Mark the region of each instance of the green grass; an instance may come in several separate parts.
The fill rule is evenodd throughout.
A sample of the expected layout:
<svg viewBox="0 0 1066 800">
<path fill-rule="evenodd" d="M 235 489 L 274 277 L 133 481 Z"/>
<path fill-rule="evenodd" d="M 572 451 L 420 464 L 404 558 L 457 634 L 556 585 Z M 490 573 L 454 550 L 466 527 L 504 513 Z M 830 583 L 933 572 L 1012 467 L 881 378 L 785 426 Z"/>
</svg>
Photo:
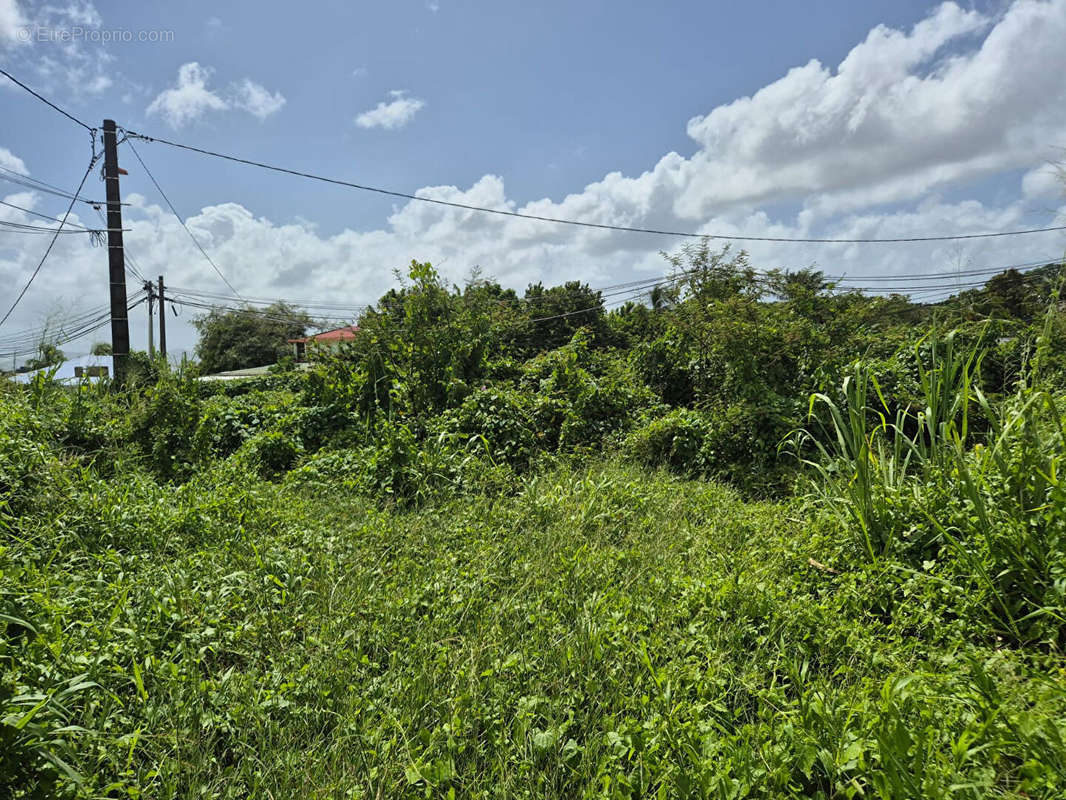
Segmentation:
<svg viewBox="0 0 1066 800">
<path fill-rule="evenodd" d="M 1004 647 L 978 599 L 934 573 L 889 560 L 869 561 L 833 520 L 794 503 L 748 503 L 726 488 L 608 461 L 584 466 L 559 465 L 530 475 L 513 497 L 467 496 L 412 511 L 382 509 L 336 489 L 303 489 L 254 480 L 225 462 L 176 489 L 145 479 L 106 483 L 87 472 L 71 474 L 53 490 L 38 486 L 40 510 L 24 514 L 0 550 L 0 611 L 33 627 L 37 635 L 10 621 L 3 647 L 9 758 L 0 757 L 0 791 L 28 792 L 34 782 L 11 766 L 19 758 L 35 775 L 60 774 L 53 796 L 168 797 L 1061 797 L 1066 790 L 1066 674 L 1061 656 L 1045 647 Z M 44 755 L 60 758 L 82 783 L 73 780 Z"/>
</svg>

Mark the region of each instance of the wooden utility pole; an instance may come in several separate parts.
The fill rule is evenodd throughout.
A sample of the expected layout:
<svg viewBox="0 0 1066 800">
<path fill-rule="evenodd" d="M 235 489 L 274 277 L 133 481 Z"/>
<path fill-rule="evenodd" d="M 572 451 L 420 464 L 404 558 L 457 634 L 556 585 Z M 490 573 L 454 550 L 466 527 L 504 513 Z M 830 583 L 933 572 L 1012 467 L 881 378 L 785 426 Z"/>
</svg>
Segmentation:
<svg viewBox="0 0 1066 800">
<path fill-rule="evenodd" d="M 129 330 L 122 227 L 116 124 L 113 120 L 103 120 L 103 127 L 105 196 L 107 205 L 108 253 L 112 346 L 114 379 L 120 384 L 125 383 L 129 352 Z"/>
<path fill-rule="evenodd" d="M 154 324 L 153 309 L 155 296 L 153 284 L 149 281 L 145 281 L 143 286 L 147 289 L 148 327 L 148 352 L 150 357 L 154 358 L 155 353 L 154 340 Z"/>
<path fill-rule="evenodd" d="M 167 354 L 165 301 L 163 276 L 161 274 L 158 278 L 159 321 L 159 349 L 161 355 L 165 361 Z"/>
</svg>

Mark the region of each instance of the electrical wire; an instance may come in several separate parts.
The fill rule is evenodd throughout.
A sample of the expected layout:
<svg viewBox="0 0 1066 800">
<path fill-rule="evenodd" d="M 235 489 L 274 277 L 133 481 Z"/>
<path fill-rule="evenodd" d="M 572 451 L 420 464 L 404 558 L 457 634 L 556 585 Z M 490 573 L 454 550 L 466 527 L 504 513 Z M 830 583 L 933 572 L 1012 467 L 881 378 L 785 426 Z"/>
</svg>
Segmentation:
<svg viewBox="0 0 1066 800">
<path fill-rule="evenodd" d="M 17 340 L 37 338 L 45 334 L 50 330 L 62 331 L 81 324 L 102 314 L 109 313 L 109 303 L 73 313 L 60 319 L 52 318 L 46 323 L 37 327 L 10 333 L 0 336 L 0 346 L 7 346 Z M 131 298 L 139 298 L 143 292 L 143 288 L 132 293 Z"/>
<path fill-rule="evenodd" d="M 1049 227 L 969 234 L 881 238 L 818 238 L 733 235 L 676 231 L 597 223 L 484 207 L 361 184 L 221 153 L 123 129 L 126 136 L 148 142 L 156 142 L 184 150 L 272 171 L 367 192 L 464 210 L 543 222 L 603 230 L 692 238 L 781 243 L 908 243 L 978 239 L 1021 235 L 1066 230 L 1066 225 Z"/>
<path fill-rule="evenodd" d="M 58 229 L 24 223 L 19 223 L 10 221 L 0 220 L 0 228 L 9 233 L 44 234 L 56 233 Z M 65 235 L 72 234 L 100 234 L 102 231 L 83 229 L 62 229 L 60 232 Z"/>
<path fill-rule="evenodd" d="M 236 290 L 211 258 L 195 236 L 188 227 L 183 219 L 169 199 L 156 179 L 149 169 L 128 137 L 127 131 L 127 138 L 123 140 L 129 147 L 163 199 L 186 232 L 204 257 L 229 289 L 239 297 L 240 293 Z"/>
<path fill-rule="evenodd" d="M 90 134 L 95 135 L 96 129 L 84 122 L 46 98 L 16 78 L 4 69 L 0 68 L 0 73 L 17 85 L 41 101 L 72 121 L 86 129 Z"/>
<path fill-rule="evenodd" d="M 650 294 L 655 289 L 675 285 L 683 279 L 701 271 L 697 268 L 683 271 L 672 276 L 642 279 L 589 290 L 600 294 L 601 304 L 556 315 L 532 318 L 530 322 L 542 322 L 597 311 L 613 305 L 622 305 Z M 887 292 L 900 290 L 918 295 L 923 288 L 926 293 L 936 294 L 983 286 L 986 281 L 973 281 L 963 284 L 956 283 L 954 279 L 964 273 L 951 273 L 946 276 L 952 278 L 952 284 L 941 287 L 916 286 L 884 286 L 868 287 L 838 283 L 833 284 L 837 290 Z M 218 301 L 250 300 L 212 292 L 176 287 L 167 287 L 174 295 L 202 300 L 195 307 L 209 309 L 213 308 L 244 313 L 264 313 L 260 310 L 235 307 Z M 776 276 L 767 273 L 758 273 L 750 279 L 757 285 L 770 290 L 779 285 Z M 303 309 L 310 309 L 315 304 L 292 300 L 259 298 L 253 301 L 261 303 L 285 303 Z M 554 301 L 558 297 L 546 294 L 540 296 L 516 298 L 515 302 L 525 304 Z M 1001 273 L 1005 267 L 967 271 L 969 275 Z M 334 309 L 340 308 L 355 311 L 364 310 L 367 306 L 343 306 L 336 304 L 322 304 Z M 1038 261 L 1015 268 L 1043 266 L 1052 261 Z M 347 317 L 337 316 L 320 318 L 347 321 Z M 899 276 L 882 276 L 891 280 Z M 213 301 L 206 304 L 203 300 Z M 923 279 L 930 276 L 918 276 Z"/>
<path fill-rule="evenodd" d="M 24 296 L 43 266 L 58 238 L 73 208 L 75 200 L 71 199 L 58 228 L 56 228 L 46 249 L 37 266 L 11 306 L 0 320 L 0 327 L 4 324 Z M 76 196 L 80 194 L 81 190 L 98 159 L 94 149 L 87 168 L 74 194 Z"/>
<path fill-rule="evenodd" d="M 78 201 L 93 206 L 102 206 L 107 203 L 73 195 L 69 192 L 44 181 L 27 176 L 5 167 L 0 166 L 0 179 L 34 191 L 49 194 L 69 200 L 73 197 Z"/>
<path fill-rule="evenodd" d="M 35 329 L 24 331 L 0 340 L 0 356 L 11 357 L 38 351 L 43 341 L 57 346 L 73 341 L 97 330 L 111 321 L 110 308 L 105 306 L 96 308 L 65 320 L 58 326 L 51 324 Z M 128 301 L 127 312 L 147 300 L 147 294 L 142 290 L 133 294 Z"/>
<path fill-rule="evenodd" d="M 130 276 L 141 282 L 147 281 L 140 271 L 132 255 L 129 251 L 129 245 L 124 242 L 123 252 L 124 266 L 126 273 Z M 97 214 L 106 226 L 106 219 L 99 207 L 93 207 Z"/>
<path fill-rule="evenodd" d="M 0 200 L 0 205 L 6 206 L 16 210 L 54 222 L 62 222 L 59 218 L 54 217 L 2 200 Z M 85 226 L 68 221 L 66 225 L 85 231 L 92 230 Z"/>
</svg>

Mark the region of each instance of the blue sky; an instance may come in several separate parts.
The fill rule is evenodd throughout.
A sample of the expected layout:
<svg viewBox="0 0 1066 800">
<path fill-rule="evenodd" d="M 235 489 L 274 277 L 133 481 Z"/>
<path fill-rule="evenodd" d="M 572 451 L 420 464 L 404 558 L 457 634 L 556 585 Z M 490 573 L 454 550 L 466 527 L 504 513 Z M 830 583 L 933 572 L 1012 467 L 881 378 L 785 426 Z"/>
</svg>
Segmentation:
<svg viewBox="0 0 1066 800">
<path fill-rule="evenodd" d="M 696 231 L 809 236 L 896 236 L 1064 224 L 1062 189 L 1047 165 L 1066 144 L 1066 55 L 1066 0 L 1028 0 L 960 5 L 901 2 L 738 3 L 474 2 L 316 3 L 41 3 L 0 0 L 0 64 L 95 126 L 107 115 L 130 129 L 358 182 L 465 202 L 603 222 Z M 414 258 L 434 260 L 448 277 L 460 281 L 475 264 L 508 286 L 581 278 L 599 286 L 662 272 L 660 251 L 680 243 L 629 234 L 601 235 L 451 211 L 302 181 L 143 143 L 137 149 L 222 270 L 243 295 L 370 303 L 393 282 L 392 271 Z M 759 267 L 818 265 L 833 274 L 908 273 L 1023 262 L 1063 253 L 1061 234 L 980 243 L 919 246 L 752 246 Z M 0 165 L 72 189 L 88 161 L 87 133 L 5 82 L 0 87 Z M 146 177 L 125 153 L 128 243 L 144 271 L 178 285 L 221 291 L 224 287 L 165 209 Z M 105 252 L 69 235 L 49 261 L 0 336 L 106 302 Z M 42 237 L 0 233 L 0 298 L 25 282 L 44 248 Z M 56 42 L 47 31 L 165 31 L 166 42 Z M 56 216 L 64 210 L 59 200 L 0 183 L 0 197 Z M 192 330 L 180 319 L 172 335 L 179 348 L 193 344 Z M 94 177 L 85 193 L 100 193 Z"/>
</svg>

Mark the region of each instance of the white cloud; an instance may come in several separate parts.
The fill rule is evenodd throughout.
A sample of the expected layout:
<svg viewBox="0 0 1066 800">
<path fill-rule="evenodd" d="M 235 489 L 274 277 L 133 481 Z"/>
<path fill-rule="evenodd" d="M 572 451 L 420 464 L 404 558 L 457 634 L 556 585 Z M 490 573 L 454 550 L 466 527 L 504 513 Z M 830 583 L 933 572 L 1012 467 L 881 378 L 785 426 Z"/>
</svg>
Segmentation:
<svg viewBox="0 0 1066 800">
<path fill-rule="evenodd" d="M 605 223 L 722 234 L 841 238 L 923 236 L 1066 225 L 1066 203 L 1045 162 L 1062 156 L 1053 146 L 1066 144 L 1066 49 L 1066 0 L 1018 0 L 994 18 L 947 3 L 907 32 L 876 28 L 835 69 L 813 62 L 790 71 L 755 94 L 710 110 L 687 125 L 697 150 L 689 157 L 669 152 L 642 174 L 631 177 L 615 172 L 564 197 L 520 202 L 508 196 L 503 178 L 487 174 L 468 186 L 424 186 L 418 195 L 500 209 Z M 204 208 L 187 222 L 236 287 L 251 296 L 371 303 L 391 284 L 390 270 L 416 258 L 442 264 L 446 278 L 460 281 L 475 263 L 504 284 L 521 289 L 530 281 L 556 283 L 576 278 L 601 286 L 664 272 L 658 250 L 674 248 L 684 240 L 548 224 L 411 201 L 398 207 L 379 229 L 323 234 L 311 223 L 266 220 L 241 203 L 219 203 Z M 759 268 L 818 266 L 833 275 L 903 274 L 947 270 L 957 263 L 993 267 L 1061 257 L 1066 235 L 1048 233 L 1007 238 L 895 245 L 747 243 Z M 165 273 L 171 285 L 226 291 L 171 214 L 131 194 L 126 241 L 145 274 Z M 12 327 L 27 327 L 49 298 L 63 295 L 102 305 L 108 298 L 99 273 L 102 253 L 80 237 L 67 236 L 56 247 L 68 270 L 43 270 Z M 0 285 L 23 281 L 35 264 L 33 247 L 20 241 L 21 250 L 0 250 Z M 1001 175 L 994 201 L 948 201 L 976 179 Z M 189 311 L 169 329 L 176 346 L 192 346 Z M 409 97 L 399 92 L 368 114 Z"/>
<path fill-rule="evenodd" d="M 261 85 L 247 78 L 233 84 L 224 96 L 207 86 L 214 72 L 213 68 L 201 66 L 198 62 L 190 62 L 180 66 L 176 85 L 163 91 L 151 102 L 146 111 L 147 115 L 159 115 L 172 127 L 179 128 L 202 117 L 208 112 L 221 111 L 233 108 L 244 110 L 262 120 L 279 111 L 287 101 L 280 92 L 271 92 Z"/>
<path fill-rule="evenodd" d="M 1066 174 L 1061 166 L 1055 165 L 1045 165 L 1028 171 L 1023 177 L 1022 184 L 1022 195 L 1027 198 L 1051 198 L 1062 195 L 1066 188 Z"/>
<path fill-rule="evenodd" d="M 0 167 L 10 170 L 23 175 L 30 174 L 23 160 L 4 147 L 0 147 Z"/>
<path fill-rule="evenodd" d="M 214 70 L 203 67 L 197 62 L 189 62 L 179 68 L 177 84 L 159 94 L 146 109 L 147 115 L 160 115 L 171 127 L 178 128 L 203 116 L 206 112 L 223 110 L 229 107 L 228 103 L 206 86 Z"/>
<path fill-rule="evenodd" d="M 112 85 L 112 75 L 117 74 L 113 57 L 104 43 L 90 40 L 88 36 L 59 38 L 59 34 L 68 34 L 78 29 L 88 32 L 103 27 L 103 18 L 90 0 L 70 0 L 61 4 L 30 0 L 0 0 L 0 49 L 11 66 L 16 68 L 24 75 L 31 75 L 38 89 L 50 93 L 65 89 L 81 96 L 99 94 Z"/>
<path fill-rule="evenodd" d="M 272 93 L 262 86 L 246 78 L 234 87 L 235 92 L 234 105 L 252 114 L 261 120 L 279 111 L 286 102 L 285 97 L 279 92 Z"/>
<path fill-rule="evenodd" d="M 406 92 L 401 90 L 393 90 L 388 93 L 392 100 L 380 102 L 377 106 L 358 115 L 355 120 L 358 126 L 366 129 L 379 128 L 390 130 L 401 128 L 410 122 L 416 114 L 425 105 L 423 100 L 406 96 Z"/>
<path fill-rule="evenodd" d="M 17 0 L 0 0 L 0 45 L 10 43 L 19 44 L 24 36 L 23 31 L 27 23 Z"/>
<path fill-rule="evenodd" d="M 353 69 L 352 74 L 353 78 L 360 78 L 365 77 L 368 73 L 368 69 L 365 67 L 358 67 Z"/>
</svg>

